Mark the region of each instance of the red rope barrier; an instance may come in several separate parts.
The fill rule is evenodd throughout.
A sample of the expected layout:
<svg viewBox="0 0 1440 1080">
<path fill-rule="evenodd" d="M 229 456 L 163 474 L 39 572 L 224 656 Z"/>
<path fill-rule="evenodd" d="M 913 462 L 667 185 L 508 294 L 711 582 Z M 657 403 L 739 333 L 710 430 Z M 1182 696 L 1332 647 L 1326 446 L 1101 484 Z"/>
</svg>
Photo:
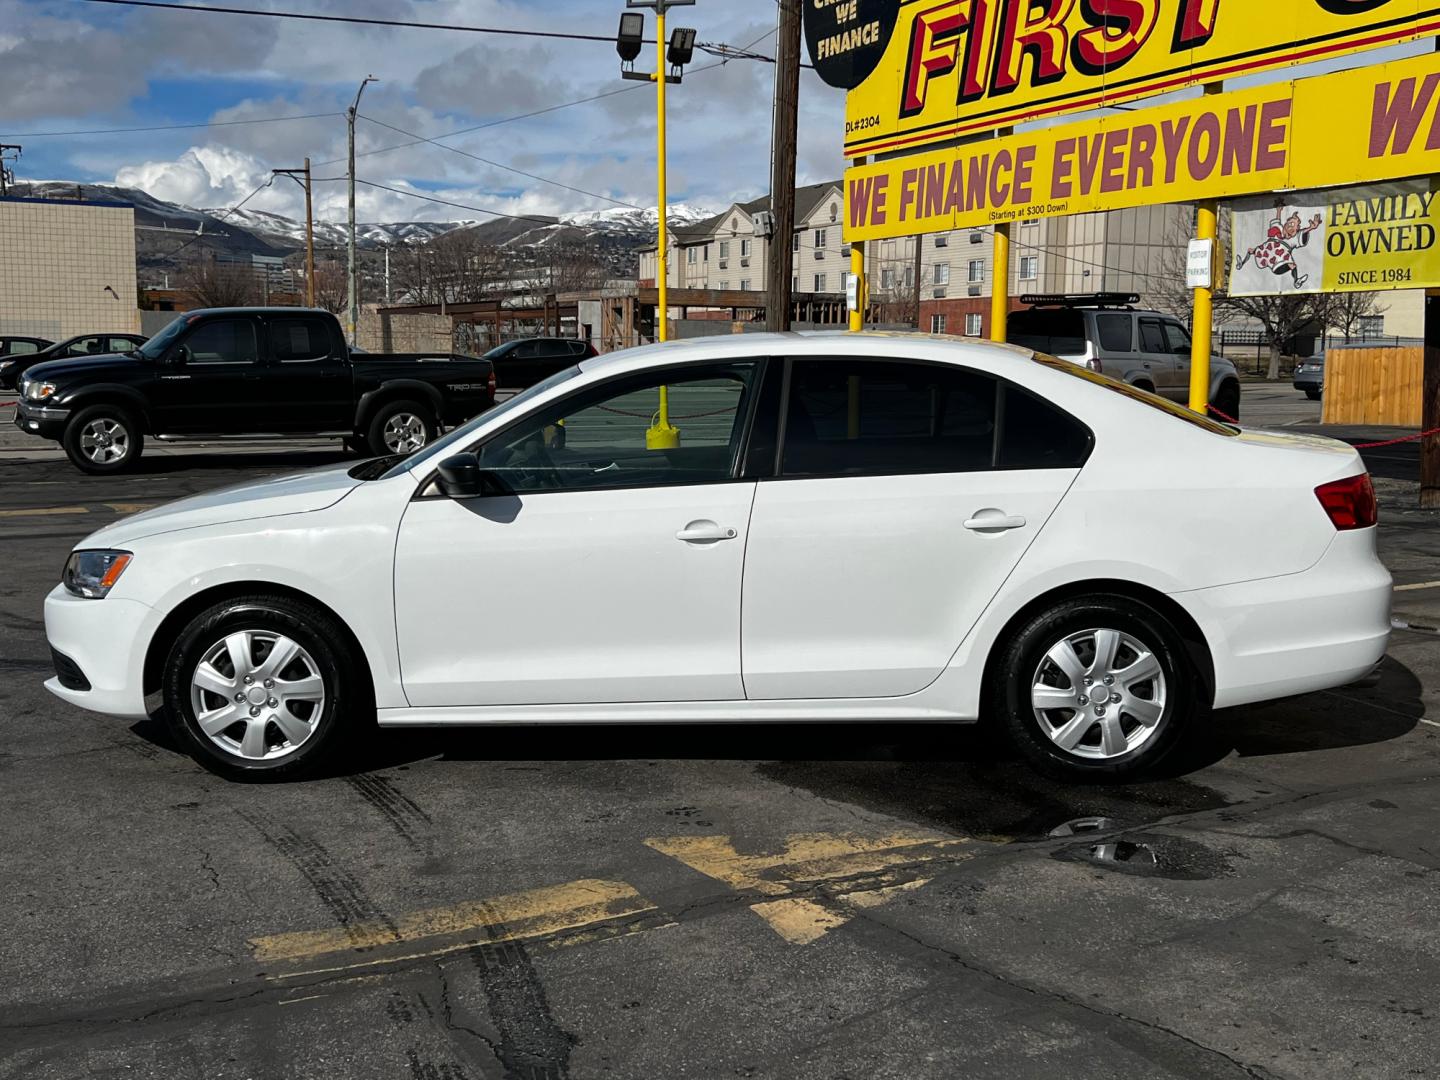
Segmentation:
<svg viewBox="0 0 1440 1080">
<path fill-rule="evenodd" d="M 1418 441 L 1440 433 L 1440 428 L 1435 428 L 1412 435 L 1384 441 L 1359 444 L 1351 444 L 1357 449 L 1365 449 L 1378 448 L 1401 444 L 1414 441 Z"/>
</svg>

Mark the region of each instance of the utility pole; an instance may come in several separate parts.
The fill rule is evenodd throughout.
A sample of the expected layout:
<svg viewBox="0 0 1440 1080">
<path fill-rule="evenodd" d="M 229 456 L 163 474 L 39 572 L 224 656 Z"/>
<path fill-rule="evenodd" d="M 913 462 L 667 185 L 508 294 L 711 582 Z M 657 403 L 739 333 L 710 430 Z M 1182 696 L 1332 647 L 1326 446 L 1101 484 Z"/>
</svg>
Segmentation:
<svg viewBox="0 0 1440 1080">
<path fill-rule="evenodd" d="M 797 124 L 801 30 L 800 0 L 777 0 L 779 11 L 777 28 L 772 141 L 771 204 L 773 228 L 769 252 L 767 303 L 767 330 L 787 331 L 791 325 Z"/>
<path fill-rule="evenodd" d="M 347 339 L 350 345 L 355 345 L 358 320 L 358 286 L 356 256 L 355 164 L 355 125 L 360 99 L 367 84 L 379 80 L 371 75 L 362 80 L 353 103 L 347 112 L 348 130 L 348 227 L 347 253 L 348 257 L 347 290 L 348 295 L 347 314 Z"/>
<path fill-rule="evenodd" d="M 306 232 L 306 305 L 311 308 L 315 308 L 315 279 L 313 217 L 311 166 L 310 159 L 305 157 L 303 169 L 273 169 L 272 174 L 289 176 L 293 179 L 302 174 L 305 194 Z"/>
<path fill-rule="evenodd" d="M 22 151 L 23 147 L 17 144 L 0 144 L 0 197 L 8 195 L 9 186 L 14 183 L 13 171 L 8 168 L 6 161 L 9 154 L 13 151 L 13 159 L 18 159 Z"/>
</svg>

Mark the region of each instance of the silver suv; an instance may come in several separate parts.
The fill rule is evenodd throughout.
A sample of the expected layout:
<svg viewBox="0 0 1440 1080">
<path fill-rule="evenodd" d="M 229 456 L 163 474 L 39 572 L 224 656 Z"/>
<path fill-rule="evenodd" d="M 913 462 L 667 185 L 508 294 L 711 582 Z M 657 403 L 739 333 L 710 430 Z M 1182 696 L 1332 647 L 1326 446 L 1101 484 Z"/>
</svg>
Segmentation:
<svg viewBox="0 0 1440 1080">
<path fill-rule="evenodd" d="M 1173 316 L 1134 308 L 1141 298 L 1133 294 L 1096 294 L 1088 295 L 1023 296 L 1020 301 L 1032 307 L 1010 314 L 1008 339 L 1011 343 L 1062 358 L 1185 405 L 1189 400 L 1192 343 L 1189 331 Z M 1228 360 L 1212 354 L 1210 400 L 1221 417 L 1239 419 L 1240 383 L 1237 368 Z"/>
</svg>

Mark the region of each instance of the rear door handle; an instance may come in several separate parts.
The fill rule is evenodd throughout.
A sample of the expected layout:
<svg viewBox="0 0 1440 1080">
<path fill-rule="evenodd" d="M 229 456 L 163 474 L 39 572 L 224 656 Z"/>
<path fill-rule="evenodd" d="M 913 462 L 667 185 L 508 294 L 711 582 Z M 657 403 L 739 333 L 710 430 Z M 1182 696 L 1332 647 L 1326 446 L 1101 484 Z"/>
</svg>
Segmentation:
<svg viewBox="0 0 1440 1080">
<path fill-rule="evenodd" d="M 1000 510 L 982 510 L 963 524 L 965 529 L 977 532 L 1005 532 L 1024 528 L 1027 524 L 1027 518 L 1017 515 L 1006 515 Z"/>
<path fill-rule="evenodd" d="M 678 540 L 691 543 L 702 543 L 723 541 L 736 538 L 737 534 L 735 529 L 721 526 L 711 520 L 699 520 L 691 522 L 684 528 L 675 534 Z"/>
</svg>

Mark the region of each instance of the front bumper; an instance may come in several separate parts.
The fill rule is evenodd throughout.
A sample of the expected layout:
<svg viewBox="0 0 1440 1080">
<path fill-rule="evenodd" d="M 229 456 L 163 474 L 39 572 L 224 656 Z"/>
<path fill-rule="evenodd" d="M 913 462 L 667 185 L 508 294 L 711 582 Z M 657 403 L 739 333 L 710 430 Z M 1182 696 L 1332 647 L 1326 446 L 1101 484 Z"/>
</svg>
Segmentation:
<svg viewBox="0 0 1440 1080">
<path fill-rule="evenodd" d="M 15 426 L 27 434 L 53 440 L 60 440 L 71 413 L 69 409 L 41 406 L 22 400 L 17 403 L 14 421 Z"/>
<path fill-rule="evenodd" d="M 1345 686 L 1366 676 L 1385 654 L 1389 639 L 1393 581 L 1376 554 L 1376 529 L 1338 533 L 1329 550 L 1314 567 L 1302 573 L 1172 595 L 1197 620 L 1209 643 L 1215 668 L 1216 708 L 1225 708 Z"/>
<path fill-rule="evenodd" d="M 1312 373 L 1296 373 L 1293 380 L 1293 388 L 1303 391 L 1316 390 L 1323 390 L 1323 373 L 1318 372 Z"/>
<path fill-rule="evenodd" d="M 141 602 L 111 596 L 97 601 L 75 597 L 58 584 L 46 598 L 44 609 L 46 633 L 52 650 L 72 663 L 83 678 L 77 681 L 71 672 L 63 683 L 60 674 L 46 682 L 46 688 L 58 697 L 81 708 L 130 720 L 144 719 L 148 714 L 144 703 L 143 677 L 145 652 L 159 622 L 159 613 Z M 89 689 L 77 689 L 81 683 L 89 683 Z"/>
</svg>

